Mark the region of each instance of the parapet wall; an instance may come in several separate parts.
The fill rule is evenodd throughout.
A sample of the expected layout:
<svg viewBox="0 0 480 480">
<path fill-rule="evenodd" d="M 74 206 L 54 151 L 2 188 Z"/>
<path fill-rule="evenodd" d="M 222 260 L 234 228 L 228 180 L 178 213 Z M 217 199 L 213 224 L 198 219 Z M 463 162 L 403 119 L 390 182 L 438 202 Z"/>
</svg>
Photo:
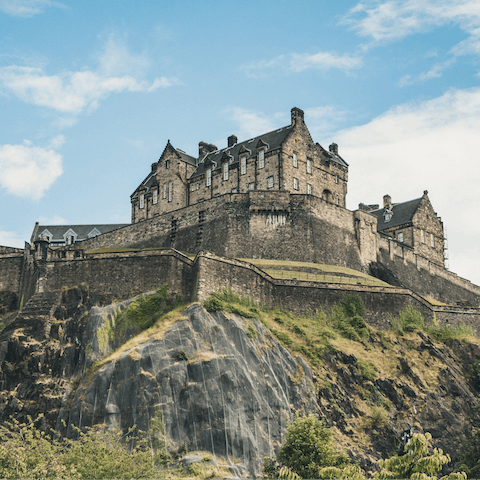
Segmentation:
<svg viewBox="0 0 480 480">
<path fill-rule="evenodd" d="M 364 223 L 367 216 L 374 222 L 374 217 L 365 214 L 364 218 L 346 209 L 311 195 L 293 195 L 288 192 L 268 191 L 253 191 L 243 194 L 228 194 L 147 220 L 136 223 L 82 242 L 79 248 L 90 250 L 115 246 L 140 248 L 151 247 L 169 247 L 189 253 L 197 253 L 202 250 L 213 251 L 220 255 L 239 258 L 263 258 L 306 261 L 343 266 L 363 270 L 372 261 L 376 260 L 376 252 L 375 235 L 371 235 L 372 225 Z"/>
<path fill-rule="evenodd" d="M 476 307 L 480 307 L 480 287 L 475 285 L 440 266 L 419 255 L 415 254 L 411 248 L 391 238 L 379 235 L 379 262 L 385 267 L 407 288 L 421 295 L 434 298 L 445 303 L 466 303 Z"/>
<path fill-rule="evenodd" d="M 45 262 L 44 275 L 39 280 L 40 290 L 54 290 L 87 284 L 92 298 L 101 303 L 114 299 L 123 299 L 139 293 L 155 289 L 166 283 L 170 292 L 182 295 L 185 301 L 203 301 L 214 291 L 229 287 L 238 294 L 250 296 L 258 301 L 271 306 L 280 306 L 299 315 L 308 311 L 314 313 L 317 309 L 328 308 L 340 303 L 346 292 L 357 293 L 364 301 L 366 308 L 366 319 L 371 325 L 384 329 L 390 326 L 390 316 L 398 316 L 406 305 L 412 305 L 423 314 L 427 322 L 431 321 L 434 313 L 441 323 L 456 325 L 463 323 L 470 325 L 476 334 L 480 336 L 480 309 L 453 307 L 435 307 L 407 289 L 353 285 L 340 285 L 290 280 L 280 280 L 274 279 L 256 267 L 248 263 L 207 252 L 200 252 L 193 261 L 179 252 L 171 249 L 163 250 L 94 254 L 89 254 L 73 259 L 53 259 Z"/>
</svg>

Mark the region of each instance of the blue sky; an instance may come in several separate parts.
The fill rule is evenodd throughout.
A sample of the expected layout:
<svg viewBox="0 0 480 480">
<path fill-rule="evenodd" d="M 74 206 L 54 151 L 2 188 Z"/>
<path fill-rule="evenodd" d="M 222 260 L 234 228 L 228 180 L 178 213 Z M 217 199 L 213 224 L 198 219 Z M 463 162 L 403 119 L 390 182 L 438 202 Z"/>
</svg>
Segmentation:
<svg viewBox="0 0 480 480">
<path fill-rule="evenodd" d="M 420 197 L 425 189 L 447 228 L 451 271 L 480 284 L 480 224 L 476 215 L 480 200 L 480 6 L 479 0 L 352 1 L 314 0 L 213 1 L 111 0 L 0 0 L 0 245 L 21 246 L 29 238 L 36 220 L 44 224 L 118 223 L 131 221 L 129 197 L 161 154 L 167 141 L 195 156 L 199 140 L 226 147 L 227 137 L 235 133 L 240 140 L 289 124 L 291 107 L 303 108 L 311 135 L 326 148 L 333 140 L 350 166 L 347 207 L 355 210 L 359 203 L 381 203 L 384 194 L 390 194 L 394 203 Z"/>
</svg>

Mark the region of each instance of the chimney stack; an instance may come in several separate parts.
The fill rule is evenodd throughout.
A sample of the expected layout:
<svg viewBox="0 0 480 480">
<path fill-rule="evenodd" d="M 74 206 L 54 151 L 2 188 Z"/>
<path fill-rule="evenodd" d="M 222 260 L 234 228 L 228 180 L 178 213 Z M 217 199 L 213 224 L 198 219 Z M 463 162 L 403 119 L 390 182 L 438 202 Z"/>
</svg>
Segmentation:
<svg viewBox="0 0 480 480">
<path fill-rule="evenodd" d="M 238 142 L 238 140 L 236 136 L 232 134 L 232 135 L 228 137 L 228 147 L 230 147 L 234 145 Z"/>
<path fill-rule="evenodd" d="M 338 145 L 336 143 L 332 143 L 329 147 L 329 150 L 330 152 L 335 154 L 338 155 Z"/>
<path fill-rule="evenodd" d="M 199 142 L 199 161 L 201 161 L 207 154 L 216 150 L 218 149 L 215 145 L 207 143 L 202 141 L 203 142 Z"/>
<path fill-rule="evenodd" d="M 392 210 L 391 209 L 392 206 L 391 201 L 391 197 L 387 194 L 388 195 L 384 195 L 383 200 L 384 209 Z"/>
<path fill-rule="evenodd" d="M 296 107 L 293 107 L 291 110 L 291 124 L 294 125 L 298 122 L 304 122 L 304 111 Z"/>
</svg>

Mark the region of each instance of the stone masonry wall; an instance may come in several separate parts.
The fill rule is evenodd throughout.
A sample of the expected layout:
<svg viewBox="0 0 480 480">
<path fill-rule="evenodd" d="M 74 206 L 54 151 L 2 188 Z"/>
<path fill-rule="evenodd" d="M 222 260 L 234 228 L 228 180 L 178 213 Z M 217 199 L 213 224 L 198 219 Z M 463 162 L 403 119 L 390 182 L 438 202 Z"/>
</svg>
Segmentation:
<svg viewBox="0 0 480 480">
<path fill-rule="evenodd" d="M 415 254 L 411 249 L 392 239 L 379 236 L 379 262 L 391 272 L 405 287 L 414 291 L 423 296 L 429 296 L 444 303 L 449 303 L 466 302 L 476 307 L 480 306 L 480 287 L 475 285 L 425 258 Z"/>
<path fill-rule="evenodd" d="M 23 253 L 13 253 L 15 254 L 3 255 L 0 256 L 0 291 L 7 291 L 15 293 L 18 295 L 20 291 L 20 284 L 23 261 Z"/>
</svg>

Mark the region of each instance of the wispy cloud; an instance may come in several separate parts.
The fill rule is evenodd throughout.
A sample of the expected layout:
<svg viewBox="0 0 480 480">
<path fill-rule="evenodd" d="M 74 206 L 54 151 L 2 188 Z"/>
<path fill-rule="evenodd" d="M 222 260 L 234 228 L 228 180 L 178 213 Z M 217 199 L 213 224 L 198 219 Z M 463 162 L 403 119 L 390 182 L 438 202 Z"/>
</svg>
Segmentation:
<svg viewBox="0 0 480 480">
<path fill-rule="evenodd" d="M 18 98 L 24 102 L 53 109 L 60 112 L 75 115 L 87 110 L 91 111 L 97 108 L 100 102 L 112 93 L 129 92 L 153 92 L 160 88 L 167 88 L 179 82 L 175 79 L 163 76 L 151 82 L 137 78 L 149 64 L 149 59 L 145 54 L 135 55 L 131 53 L 123 42 L 116 36 L 110 35 L 106 41 L 98 58 L 98 68 L 94 70 L 70 71 L 49 75 L 40 67 L 12 65 L 0 68 L 0 85 L 4 91 L 12 93 Z M 66 123 L 72 123 L 70 118 Z"/>
<path fill-rule="evenodd" d="M 305 110 L 305 115 L 309 130 L 313 137 L 320 140 L 334 131 L 338 129 L 340 124 L 345 120 L 346 116 L 350 113 L 343 109 L 333 106 L 320 106 L 318 107 L 309 108 Z"/>
<path fill-rule="evenodd" d="M 247 139 L 274 129 L 278 126 L 278 115 L 271 118 L 260 112 L 257 112 L 241 108 L 232 108 L 224 110 L 223 114 L 238 124 L 238 128 L 235 134 L 242 140 Z"/>
<path fill-rule="evenodd" d="M 40 225 L 65 225 L 67 222 L 64 218 L 57 214 L 52 215 L 54 216 L 40 216 L 38 219 Z"/>
<path fill-rule="evenodd" d="M 422 73 L 416 77 L 409 75 L 402 77 L 399 82 L 399 86 L 402 87 L 407 85 L 411 85 L 416 83 L 420 83 L 435 78 L 441 78 L 443 71 L 456 62 L 455 58 L 452 58 L 444 62 L 438 63 L 434 65 L 427 71 Z"/>
<path fill-rule="evenodd" d="M 24 239 L 22 238 L 15 232 L 0 230 L 0 245 L 3 246 L 8 246 L 12 247 L 23 248 L 24 246 Z"/>
<path fill-rule="evenodd" d="M 0 12 L 2 12 L 12 16 L 29 17 L 42 13 L 48 7 L 56 7 L 65 8 L 65 6 L 59 2 L 48 0 L 0 0 Z"/>
<path fill-rule="evenodd" d="M 480 3 L 476 0 L 392 0 L 382 1 L 366 0 L 352 8 L 347 15 L 343 18 L 341 23 L 349 25 L 361 36 L 371 38 L 374 43 L 382 43 L 401 39 L 409 35 L 420 32 L 424 32 L 434 27 L 455 24 L 469 34 L 469 38 L 454 46 L 451 52 L 455 55 L 476 54 L 480 53 Z"/>
<path fill-rule="evenodd" d="M 24 141 L 23 145 L 0 145 L 0 187 L 4 188 L 8 193 L 20 197 L 33 200 L 39 200 L 55 181 L 62 173 L 62 156 L 51 147 L 64 140 L 57 137 L 52 141 L 52 146 L 45 148 L 33 146 L 32 142 Z"/>
<path fill-rule="evenodd" d="M 349 55 L 338 55 L 327 52 L 319 52 L 313 55 L 303 54 L 301 55 L 293 54 L 290 64 L 290 69 L 297 72 L 303 71 L 310 68 L 326 69 L 335 68 L 343 70 L 349 70 L 355 68 L 359 68 L 362 64 L 362 60 L 357 57 L 353 57 Z"/>
<path fill-rule="evenodd" d="M 362 58 L 346 54 L 342 55 L 330 52 L 318 52 L 314 54 L 300 54 L 280 55 L 270 60 L 266 60 L 249 64 L 243 65 L 239 68 L 252 78 L 263 77 L 269 69 L 280 68 L 287 71 L 297 72 L 301 72 L 308 69 L 320 69 L 327 70 L 333 68 L 344 70 L 349 70 L 361 67 L 362 63 Z"/>
</svg>

